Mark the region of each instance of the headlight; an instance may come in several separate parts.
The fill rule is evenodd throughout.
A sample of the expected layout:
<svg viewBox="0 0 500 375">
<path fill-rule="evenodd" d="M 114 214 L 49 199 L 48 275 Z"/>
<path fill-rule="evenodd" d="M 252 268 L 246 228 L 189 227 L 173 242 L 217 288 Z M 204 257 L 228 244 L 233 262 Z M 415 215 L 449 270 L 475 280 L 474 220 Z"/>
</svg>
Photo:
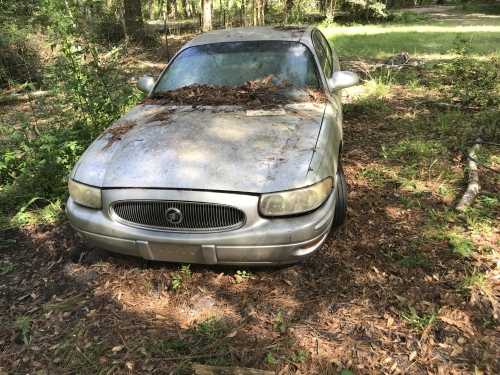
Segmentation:
<svg viewBox="0 0 500 375">
<path fill-rule="evenodd" d="M 303 213 L 311 211 L 319 207 L 328 197 L 332 190 L 332 178 L 328 177 L 320 182 L 310 186 L 303 188 L 289 191 L 265 194 L 262 195 L 259 202 L 259 207 L 260 213 L 264 216 L 283 216 Z"/>
<path fill-rule="evenodd" d="M 77 182 L 69 178 L 68 187 L 71 198 L 77 203 L 84 206 L 98 209 L 102 207 L 101 195 L 101 191 L 100 189 L 83 184 Z"/>
</svg>

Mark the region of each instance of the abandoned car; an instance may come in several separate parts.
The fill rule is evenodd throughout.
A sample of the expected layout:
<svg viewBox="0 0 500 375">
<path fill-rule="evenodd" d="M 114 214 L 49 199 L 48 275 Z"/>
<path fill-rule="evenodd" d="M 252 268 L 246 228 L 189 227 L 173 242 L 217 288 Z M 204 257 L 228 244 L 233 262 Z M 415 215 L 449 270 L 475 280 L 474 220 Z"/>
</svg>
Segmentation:
<svg viewBox="0 0 500 375">
<path fill-rule="evenodd" d="M 341 89 L 358 84 L 358 78 L 353 72 L 341 71 L 336 53 L 317 28 L 258 27 L 216 31 L 202 34 L 183 46 L 156 80 L 147 76 L 138 80 L 139 88 L 149 94 L 143 101 L 115 123 L 90 145 L 72 171 L 69 181 L 70 196 L 66 209 L 71 224 L 86 240 L 103 249 L 153 260 L 191 263 L 260 265 L 294 263 L 311 254 L 321 246 L 332 227 L 342 223 L 346 214 L 346 184 L 341 165 L 342 139 L 342 110 L 340 98 Z"/>
</svg>

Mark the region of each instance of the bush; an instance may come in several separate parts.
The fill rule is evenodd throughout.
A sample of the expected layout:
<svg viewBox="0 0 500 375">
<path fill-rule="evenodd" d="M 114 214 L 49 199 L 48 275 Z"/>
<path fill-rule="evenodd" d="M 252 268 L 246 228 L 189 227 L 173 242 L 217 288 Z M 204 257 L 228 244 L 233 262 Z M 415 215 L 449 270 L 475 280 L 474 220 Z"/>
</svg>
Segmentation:
<svg viewBox="0 0 500 375">
<path fill-rule="evenodd" d="M 101 43 L 116 44 L 122 41 L 125 37 L 124 29 L 119 19 L 111 12 L 104 12 L 98 16 L 90 27 L 92 38 L 97 42 Z"/>
<path fill-rule="evenodd" d="M 496 57 L 491 57 L 489 61 L 481 61 L 471 56 L 471 50 L 470 45 L 463 41 L 458 41 L 457 46 L 453 51 L 456 55 L 449 63 L 445 63 L 441 67 L 444 74 L 443 79 L 445 84 L 449 85 L 451 99 L 464 108 L 479 110 L 498 107 L 500 104 L 499 88 L 500 90 L 500 60 Z"/>
<path fill-rule="evenodd" d="M 48 86 L 52 87 L 51 108 L 56 115 L 44 126 L 43 130 L 37 130 L 26 120 L 20 127 L 0 126 L 0 138 L 8 141 L 0 143 L 0 200 L 2 204 L 1 210 L 11 212 L 25 206 L 36 197 L 38 202 L 63 200 L 67 191 L 66 187 L 67 177 L 79 157 L 92 140 L 114 121 L 132 104 L 138 100 L 138 91 L 131 87 L 118 69 L 120 49 L 116 49 L 104 59 L 93 44 L 80 44 L 73 40 L 65 40 L 61 48 L 62 54 L 58 60 L 48 71 Z"/>
<path fill-rule="evenodd" d="M 37 51 L 37 47 L 29 40 L 30 36 L 27 32 L 19 30 L 13 27 L 5 27 L 0 29 L 0 87 L 4 87 L 11 83 L 38 82 L 40 79 L 41 64 L 39 55 Z"/>
<path fill-rule="evenodd" d="M 354 21 L 364 21 L 368 22 L 373 21 L 378 21 L 386 19 L 388 15 L 385 4 L 377 0 L 346 0 L 343 4 L 343 9 L 349 12 L 349 17 Z"/>
</svg>

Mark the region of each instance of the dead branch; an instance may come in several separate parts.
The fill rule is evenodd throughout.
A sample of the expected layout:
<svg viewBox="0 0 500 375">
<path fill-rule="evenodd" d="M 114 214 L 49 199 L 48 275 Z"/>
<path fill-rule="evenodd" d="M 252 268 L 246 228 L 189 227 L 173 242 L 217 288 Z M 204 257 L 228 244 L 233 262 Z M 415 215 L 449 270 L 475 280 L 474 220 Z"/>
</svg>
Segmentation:
<svg viewBox="0 0 500 375">
<path fill-rule="evenodd" d="M 480 147 L 482 141 L 479 137 L 469 150 L 467 155 L 468 159 L 467 165 L 468 167 L 468 185 L 462 197 L 455 208 L 460 211 L 464 211 L 468 207 L 470 206 L 476 197 L 480 190 L 478 170 L 478 166 L 476 162 L 476 155 Z"/>
</svg>

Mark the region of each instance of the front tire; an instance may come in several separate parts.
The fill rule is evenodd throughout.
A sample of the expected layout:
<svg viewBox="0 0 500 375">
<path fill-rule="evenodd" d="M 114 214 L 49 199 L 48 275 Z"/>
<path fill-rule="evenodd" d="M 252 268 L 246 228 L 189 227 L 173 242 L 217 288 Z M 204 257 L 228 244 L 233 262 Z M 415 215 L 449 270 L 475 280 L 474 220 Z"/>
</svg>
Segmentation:
<svg viewBox="0 0 500 375">
<path fill-rule="evenodd" d="M 338 227 L 342 225 L 345 221 L 347 213 L 347 184 L 345 176 L 341 164 L 339 164 L 337 172 L 336 187 L 336 200 L 334 217 L 332 225 L 334 227 Z"/>
</svg>

